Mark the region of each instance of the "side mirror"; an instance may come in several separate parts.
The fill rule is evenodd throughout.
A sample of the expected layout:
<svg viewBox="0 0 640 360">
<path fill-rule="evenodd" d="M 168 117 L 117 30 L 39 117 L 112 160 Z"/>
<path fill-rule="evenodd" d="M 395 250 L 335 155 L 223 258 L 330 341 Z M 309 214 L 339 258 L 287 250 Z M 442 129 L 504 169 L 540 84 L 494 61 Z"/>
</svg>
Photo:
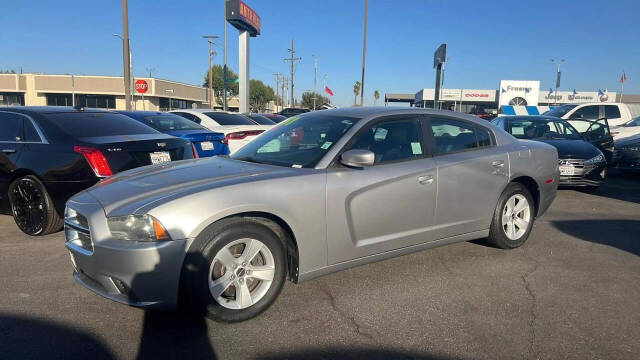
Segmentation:
<svg viewBox="0 0 640 360">
<path fill-rule="evenodd" d="M 346 166 L 359 168 L 371 166 L 374 164 L 375 158 L 375 154 L 369 150 L 359 149 L 354 149 L 344 152 L 341 156 L 341 163 Z"/>
</svg>

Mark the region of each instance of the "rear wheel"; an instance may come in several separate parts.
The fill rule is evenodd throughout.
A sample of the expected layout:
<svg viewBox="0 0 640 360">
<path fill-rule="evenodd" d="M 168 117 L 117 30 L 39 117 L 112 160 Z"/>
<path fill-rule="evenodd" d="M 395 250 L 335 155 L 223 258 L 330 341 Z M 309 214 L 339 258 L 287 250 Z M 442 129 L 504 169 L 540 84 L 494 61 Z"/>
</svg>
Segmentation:
<svg viewBox="0 0 640 360">
<path fill-rule="evenodd" d="M 10 184 L 8 195 L 14 220 L 20 229 L 25 233 L 29 235 L 36 236 L 44 235 L 58 231 L 63 227 L 63 221 L 54 208 L 53 202 L 43 185 L 35 176 L 29 175 L 15 180 Z"/>
<path fill-rule="evenodd" d="M 259 315 L 273 303 L 279 294 L 286 278 L 285 248 L 280 240 L 270 229 L 256 222 L 240 218 L 230 218 L 211 225 L 199 235 L 191 246 L 183 267 L 183 283 L 186 297 L 191 309 L 195 309 L 200 313 L 216 321 L 231 322 L 243 321 Z"/>
<path fill-rule="evenodd" d="M 518 183 L 510 183 L 503 192 L 496 207 L 491 225 L 488 241 L 499 248 L 507 249 L 516 248 L 522 245 L 527 239 L 531 231 L 535 217 L 535 206 L 530 192 L 522 185 Z"/>
</svg>

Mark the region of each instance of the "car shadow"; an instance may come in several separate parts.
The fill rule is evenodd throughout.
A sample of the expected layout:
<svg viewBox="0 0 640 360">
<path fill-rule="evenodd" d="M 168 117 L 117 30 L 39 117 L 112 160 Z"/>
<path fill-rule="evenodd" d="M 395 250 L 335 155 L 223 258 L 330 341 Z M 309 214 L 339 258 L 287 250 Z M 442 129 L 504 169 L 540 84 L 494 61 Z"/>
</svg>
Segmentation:
<svg viewBox="0 0 640 360">
<path fill-rule="evenodd" d="M 568 220 L 562 221 L 559 220 L 555 221 L 551 221 L 552 226 L 565 233 L 585 241 L 611 246 L 636 255 L 640 255 L 640 237 L 637 235 L 640 234 L 640 220 Z"/>
<path fill-rule="evenodd" d="M 337 360 L 357 359 L 378 360 L 398 360 L 402 359 L 429 360 L 438 360 L 461 359 L 460 357 L 454 357 L 442 355 L 429 354 L 392 350 L 350 347 L 343 349 L 313 349 L 303 350 L 296 352 L 289 353 L 267 354 L 258 358 L 265 360 L 324 360 L 328 359 Z"/>
<path fill-rule="evenodd" d="M 115 359 L 114 355 L 110 352 L 107 346 L 90 334 L 80 330 L 48 320 L 44 321 L 40 319 L 15 315 L 0 314 L 0 359 L 90 359 L 94 360 L 107 359 Z"/>
<path fill-rule="evenodd" d="M 630 173 L 626 174 L 616 170 L 611 170 L 603 184 L 597 190 L 590 190 L 582 188 L 573 188 L 576 190 L 596 196 L 609 198 L 624 201 L 635 203 L 640 203 L 640 174 Z"/>
</svg>

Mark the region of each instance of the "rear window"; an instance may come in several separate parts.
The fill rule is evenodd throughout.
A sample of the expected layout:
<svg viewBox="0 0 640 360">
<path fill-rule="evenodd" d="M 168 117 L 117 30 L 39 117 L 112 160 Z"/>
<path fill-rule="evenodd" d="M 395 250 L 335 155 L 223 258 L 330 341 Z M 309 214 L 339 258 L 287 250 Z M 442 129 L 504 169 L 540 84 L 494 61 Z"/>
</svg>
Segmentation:
<svg viewBox="0 0 640 360">
<path fill-rule="evenodd" d="M 108 113 L 76 112 L 74 113 L 54 113 L 45 115 L 49 120 L 58 126 L 65 132 L 75 138 L 93 137 L 123 135 L 154 134 L 159 133 L 152 128 L 124 115 L 113 113 Z"/>
<path fill-rule="evenodd" d="M 257 123 L 261 125 L 275 125 L 275 122 L 264 116 L 256 114 L 247 115 Z"/>
<path fill-rule="evenodd" d="M 143 117 L 143 121 L 148 125 L 159 131 L 163 132 L 167 131 L 186 130 L 205 130 L 206 128 L 192 121 L 177 115 L 167 114 L 160 115 L 152 115 Z"/>
<path fill-rule="evenodd" d="M 205 114 L 221 125 L 256 125 L 255 122 L 241 114 L 231 114 L 219 112 L 206 112 Z"/>
</svg>

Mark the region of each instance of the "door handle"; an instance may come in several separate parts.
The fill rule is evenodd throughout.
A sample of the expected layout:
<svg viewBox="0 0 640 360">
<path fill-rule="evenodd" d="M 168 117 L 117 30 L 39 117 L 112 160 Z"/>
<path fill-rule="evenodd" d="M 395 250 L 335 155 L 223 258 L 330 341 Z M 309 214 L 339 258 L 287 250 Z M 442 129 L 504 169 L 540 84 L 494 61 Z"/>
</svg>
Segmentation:
<svg viewBox="0 0 640 360">
<path fill-rule="evenodd" d="M 434 180 L 433 176 L 431 175 L 425 175 L 423 176 L 419 176 L 418 179 L 419 183 L 422 184 L 431 184 Z"/>
<path fill-rule="evenodd" d="M 15 153 L 17 151 L 14 149 L 2 149 L 1 152 L 9 154 L 11 153 Z"/>
<path fill-rule="evenodd" d="M 504 161 L 500 160 L 496 160 L 498 161 L 493 161 L 491 164 L 492 166 L 496 168 L 500 168 L 504 167 Z"/>
</svg>

